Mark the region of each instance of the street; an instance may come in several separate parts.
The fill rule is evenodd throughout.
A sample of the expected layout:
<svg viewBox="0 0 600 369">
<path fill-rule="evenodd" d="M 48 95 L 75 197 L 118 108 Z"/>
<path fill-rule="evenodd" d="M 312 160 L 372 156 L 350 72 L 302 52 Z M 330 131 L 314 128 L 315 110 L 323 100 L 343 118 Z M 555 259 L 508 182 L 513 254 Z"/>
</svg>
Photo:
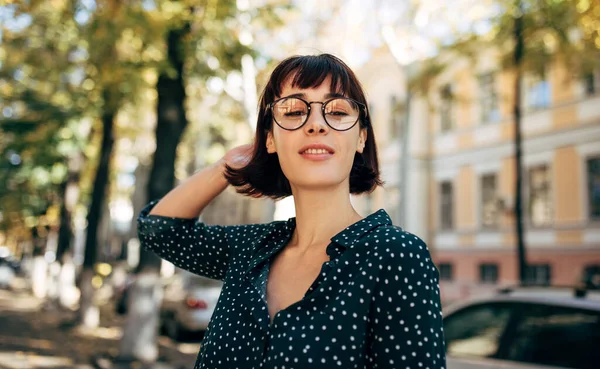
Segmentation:
<svg viewBox="0 0 600 369">
<path fill-rule="evenodd" d="M 42 302 L 29 294 L 25 289 L 17 291 L 0 290 L 0 369 L 53 368 L 100 368 L 105 369 L 117 367 L 111 359 L 117 356 L 124 318 L 114 314 L 111 306 L 106 306 L 101 309 L 101 317 L 100 328 L 84 330 L 73 324 L 75 313 L 45 306 Z M 176 343 L 165 337 L 159 336 L 159 361 L 151 368 L 192 368 L 200 346 L 199 342 Z M 145 367 L 138 362 L 124 367 L 139 368 Z"/>
</svg>

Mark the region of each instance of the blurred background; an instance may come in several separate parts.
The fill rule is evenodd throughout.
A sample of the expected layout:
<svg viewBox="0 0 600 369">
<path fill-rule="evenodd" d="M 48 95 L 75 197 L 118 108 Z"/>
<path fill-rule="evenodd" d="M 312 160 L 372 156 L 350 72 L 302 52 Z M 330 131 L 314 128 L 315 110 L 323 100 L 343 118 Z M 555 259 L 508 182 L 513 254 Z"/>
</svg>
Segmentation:
<svg viewBox="0 0 600 369">
<path fill-rule="evenodd" d="M 19 1 L 1 0 L 0 5 L 0 343 L 0 368 L 80 367 L 192 367 L 220 288 L 218 283 L 185 273 L 139 248 L 135 218 L 145 204 L 159 198 L 191 174 L 219 159 L 229 148 L 252 141 L 256 122 L 258 97 L 274 65 L 293 54 L 333 53 L 346 61 L 357 74 L 367 94 L 386 187 L 351 199 L 363 216 L 384 207 L 396 224 L 426 240 L 440 274 L 443 307 L 522 286 L 541 287 L 535 291 L 591 291 L 600 287 L 600 0 L 332 0 L 328 1 L 230 0 L 73 0 Z M 278 202 L 245 198 L 228 189 L 203 212 L 202 221 L 215 225 L 266 222 L 295 216 L 291 197 Z M 577 368 L 600 368 L 600 362 L 577 364 L 570 358 L 544 364 L 527 353 L 501 358 L 498 340 L 505 326 L 480 330 L 487 332 L 474 341 L 475 328 L 456 334 L 458 346 L 447 340 L 449 355 L 485 357 Z M 600 302 L 586 304 L 592 328 L 600 332 Z M 140 287 L 145 300 L 128 296 L 133 285 Z M 600 337 L 579 333 L 590 342 L 600 344 Z M 572 294 L 566 292 L 560 303 L 569 305 Z M 455 368 L 495 368 L 501 366 L 460 366 Z M 487 322 L 496 315 L 478 314 Z"/>
</svg>

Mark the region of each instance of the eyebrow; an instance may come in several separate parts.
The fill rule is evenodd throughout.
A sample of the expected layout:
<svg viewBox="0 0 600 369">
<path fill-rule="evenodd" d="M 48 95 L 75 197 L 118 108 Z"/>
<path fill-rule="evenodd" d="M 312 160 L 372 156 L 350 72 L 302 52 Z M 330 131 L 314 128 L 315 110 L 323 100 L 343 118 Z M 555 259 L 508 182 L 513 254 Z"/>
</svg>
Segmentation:
<svg viewBox="0 0 600 369">
<path fill-rule="evenodd" d="M 298 98 L 307 99 L 307 95 L 303 93 L 295 93 L 284 97 L 291 98 Z M 340 97 L 345 98 L 346 96 L 342 95 L 344 94 L 336 93 L 328 93 L 325 95 L 325 99 L 335 98 Z"/>
</svg>

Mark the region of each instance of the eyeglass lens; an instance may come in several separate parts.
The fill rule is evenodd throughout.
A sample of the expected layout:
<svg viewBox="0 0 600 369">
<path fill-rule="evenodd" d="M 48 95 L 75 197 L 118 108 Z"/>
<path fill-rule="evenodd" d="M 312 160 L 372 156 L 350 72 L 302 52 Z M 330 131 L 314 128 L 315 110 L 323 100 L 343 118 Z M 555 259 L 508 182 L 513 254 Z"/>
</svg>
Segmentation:
<svg viewBox="0 0 600 369">
<path fill-rule="evenodd" d="M 355 124 L 359 118 L 360 112 L 359 106 L 352 100 L 341 98 L 337 98 L 328 101 L 324 106 L 324 117 L 327 123 L 333 128 L 337 130 L 344 130 L 349 128 Z M 285 129 L 295 129 L 303 125 L 308 118 L 308 114 L 309 108 L 306 102 L 297 98 L 286 98 L 278 101 L 273 107 L 274 120 Z"/>
</svg>

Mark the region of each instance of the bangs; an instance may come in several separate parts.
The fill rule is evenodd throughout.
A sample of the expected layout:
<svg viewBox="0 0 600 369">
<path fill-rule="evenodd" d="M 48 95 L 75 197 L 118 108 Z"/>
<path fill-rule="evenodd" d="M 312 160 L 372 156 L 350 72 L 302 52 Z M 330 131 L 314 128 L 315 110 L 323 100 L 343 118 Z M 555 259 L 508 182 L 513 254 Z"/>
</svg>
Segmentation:
<svg viewBox="0 0 600 369">
<path fill-rule="evenodd" d="M 330 88 L 331 92 L 341 94 L 355 99 L 359 96 L 353 96 L 351 85 L 351 77 L 348 72 L 348 69 L 341 60 L 331 55 L 318 55 L 316 56 L 303 56 L 291 58 L 281 64 L 281 68 L 272 75 L 272 86 L 274 95 L 280 97 L 283 85 L 289 80 L 292 88 L 307 89 L 319 87 L 328 76 L 332 78 Z"/>
</svg>

